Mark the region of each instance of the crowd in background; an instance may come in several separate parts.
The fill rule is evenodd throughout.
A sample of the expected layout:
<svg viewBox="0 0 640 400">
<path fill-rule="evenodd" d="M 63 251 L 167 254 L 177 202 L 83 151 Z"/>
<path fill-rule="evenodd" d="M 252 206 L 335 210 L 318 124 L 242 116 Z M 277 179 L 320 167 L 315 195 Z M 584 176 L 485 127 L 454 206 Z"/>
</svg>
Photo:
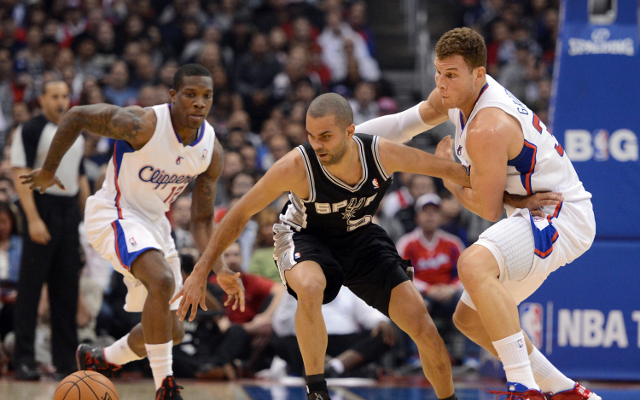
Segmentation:
<svg viewBox="0 0 640 400">
<path fill-rule="evenodd" d="M 6 352 L 11 350 L 12 305 L 15 301 L 21 254 L 21 235 L 29 232 L 21 216 L 14 186 L 9 149 L 16 126 L 39 114 L 38 96 L 44 82 L 61 78 L 70 88 L 72 106 L 102 103 L 148 107 L 170 101 L 169 92 L 177 66 L 195 61 L 211 71 L 215 89 L 212 109 L 208 118 L 225 150 L 224 170 L 218 184 L 215 206 L 217 221 L 280 157 L 307 140 L 304 120 L 308 104 L 319 94 L 333 90 L 350 100 L 356 124 L 399 110 L 391 85 L 383 79 L 375 55 L 377 50 L 372 28 L 367 23 L 367 2 L 334 0 L 76 0 L 32 1 L 6 0 L 0 3 L 0 258 L 0 373 L 10 365 Z M 228 264 L 244 274 L 248 311 L 242 315 L 222 306 L 223 296 L 211 277 L 209 311 L 187 324 L 184 344 L 176 347 L 176 374 L 194 377 L 229 379 L 263 370 L 302 374 L 293 333 L 286 323 L 292 307 L 272 258 L 273 236 L 271 229 L 286 198 L 281 198 L 250 221 L 237 243 L 224 253 Z M 455 264 L 462 249 L 475 241 L 482 230 L 477 220 L 436 181 L 429 177 L 400 174 L 379 210 L 376 221 L 388 231 L 404 257 L 411 259 L 416 269 L 416 283 L 444 336 L 456 336 L 450 317 L 461 292 Z M 485 35 L 488 51 L 488 72 L 546 121 L 558 23 L 558 4 L 553 0 L 460 0 L 464 23 Z M 344 319 L 343 329 L 328 332 L 344 341 L 334 347 L 327 362 L 333 374 L 370 374 L 369 362 L 378 362 L 394 369 L 416 361 L 415 348 L 392 329 L 386 317 L 358 312 L 358 300 L 346 296 L 341 309 L 326 311 Z M 127 333 L 141 316 L 123 312 L 125 287 L 120 276 L 83 240 L 85 266 L 82 273 L 77 320 L 79 340 L 105 344 Z M 176 200 L 169 215 L 186 276 L 199 255 L 189 230 L 191 201 L 188 191 Z M 84 171 L 94 191 L 99 189 L 115 143 L 85 131 Z M 43 295 L 39 312 L 37 358 L 44 370 L 50 365 L 47 297 Z M 455 339 L 447 340 L 455 363 L 462 364 L 476 354 Z M 380 340 L 362 345 L 372 331 Z M 358 350 L 376 348 L 375 357 Z"/>
</svg>

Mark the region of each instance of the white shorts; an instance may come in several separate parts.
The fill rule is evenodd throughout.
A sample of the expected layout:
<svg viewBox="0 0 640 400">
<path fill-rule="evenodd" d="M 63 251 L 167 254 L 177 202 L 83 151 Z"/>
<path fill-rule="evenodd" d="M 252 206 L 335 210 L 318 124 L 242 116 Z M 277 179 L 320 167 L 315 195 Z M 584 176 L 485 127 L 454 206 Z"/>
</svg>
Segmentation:
<svg viewBox="0 0 640 400">
<path fill-rule="evenodd" d="M 552 213 L 545 219 L 533 219 L 527 209 L 518 209 L 507 218 L 500 221 L 482 233 L 475 244 L 488 248 L 497 260 L 500 270 L 500 279 L 518 305 L 535 292 L 552 272 L 576 259 L 590 248 L 595 236 L 595 219 L 590 199 L 578 202 L 563 202 L 554 210 L 544 210 Z M 467 305 L 475 310 L 475 305 L 465 289 L 461 299 Z"/>
<path fill-rule="evenodd" d="M 152 249 L 156 249 L 162 252 L 173 273 L 175 281 L 175 295 L 182 286 L 182 276 L 179 257 L 171 233 L 171 227 L 168 219 L 164 217 L 153 223 L 143 218 L 138 218 L 128 213 L 126 218 L 118 219 L 118 212 L 112 202 L 92 196 L 88 198 L 85 210 L 85 227 L 89 242 L 101 256 L 111 262 L 115 270 L 124 275 L 124 281 L 128 289 L 124 309 L 130 312 L 142 312 L 147 295 L 147 289 L 130 271 L 131 265 L 136 258 L 145 251 Z M 176 301 L 171 306 L 171 310 L 177 310 L 180 302 Z"/>
</svg>

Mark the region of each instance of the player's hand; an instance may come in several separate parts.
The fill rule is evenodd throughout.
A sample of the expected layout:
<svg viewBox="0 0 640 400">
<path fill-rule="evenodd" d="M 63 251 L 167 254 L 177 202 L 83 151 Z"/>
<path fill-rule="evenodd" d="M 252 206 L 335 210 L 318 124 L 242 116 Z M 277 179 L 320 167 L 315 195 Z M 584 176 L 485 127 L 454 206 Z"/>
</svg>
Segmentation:
<svg viewBox="0 0 640 400">
<path fill-rule="evenodd" d="M 61 182 L 54 174 L 44 170 L 40 168 L 34 170 L 28 174 L 19 176 L 22 184 L 29 185 L 29 190 L 34 190 L 39 187 L 39 193 L 43 194 L 47 188 L 56 185 L 62 190 L 66 190 L 65 186 Z"/>
<path fill-rule="evenodd" d="M 38 219 L 28 223 L 28 227 L 30 239 L 34 242 L 42 245 L 46 245 L 51 239 L 51 237 L 47 227 L 43 220 L 38 218 Z"/>
<path fill-rule="evenodd" d="M 545 206 L 550 206 L 555 207 L 564 200 L 561 193 L 551 192 L 539 192 L 529 196 L 522 196 L 509 194 L 505 193 L 504 199 L 506 203 L 516 208 L 528 208 L 532 216 L 543 218 L 547 216 L 541 208 Z"/>
<path fill-rule="evenodd" d="M 224 290 L 228 297 L 224 304 L 226 306 L 232 303 L 232 309 L 236 310 L 239 305 L 241 313 L 245 311 L 245 294 L 240 272 L 235 273 L 227 268 L 222 268 L 217 274 L 217 284 Z"/>
<path fill-rule="evenodd" d="M 374 337 L 378 335 L 378 334 L 382 334 L 383 342 L 390 346 L 395 346 L 397 339 L 396 332 L 393 326 L 388 322 L 382 320 L 371 333 L 371 336 Z"/>
<path fill-rule="evenodd" d="M 453 153 L 453 148 L 454 142 L 451 137 L 447 135 L 441 139 L 437 146 L 435 153 L 436 156 L 450 160 L 455 160 Z"/>
<path fill-rule="evenodd" d="M 207 274 L 198 273 L 194 268 L 194 271 L 185 281 L 183 286 L 177 294 L 171 299 L 170 304 L 173 304 L 176 300 L 182 296 L 178 309 L 176 313 L 181 321 L 183 321 L 190 307 L 191 311 L 189 321 L 193 321 L 195 319 L 199 304 L 203 310 L 207 311 L 206 302 L 206 294 Z"/>
</svg>

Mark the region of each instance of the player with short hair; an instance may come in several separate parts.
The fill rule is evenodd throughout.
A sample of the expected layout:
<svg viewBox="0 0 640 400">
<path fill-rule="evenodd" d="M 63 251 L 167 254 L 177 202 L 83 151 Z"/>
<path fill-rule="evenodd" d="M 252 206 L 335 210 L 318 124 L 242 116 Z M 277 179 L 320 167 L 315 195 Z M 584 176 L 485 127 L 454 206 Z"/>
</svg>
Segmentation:
<svg viewBox="0 0 640 400">
<path fill-rule="evenodd" d="M 201 293 L 209 266 L 239 235 L 250 217 L 267 206 L 284 192 L 289 192 L 289 199 L 280 216 L 280 222 L 274 225 L 275 239 L 274 257 L 287 290 L 299 300 L 295 320 L 297 337 L 305 367 L 309 400 L 324 400 L 329 398 L 324 373 L 324 360 L 327 344 L 327 333 L 320 306 L 334 299 L 342 285 L 349 287 L 354 293 L 389 317 L 417 343 L 425 372 L 439 399 L 455 400 L 449 356 L 420 295 L 405 272 L 406 264 L 398 254 L 394 244 L 383 229 L 371 222 L 380 201 L 391 184 L 391 174 L 396 171 L 433 175 L 467 185 L 468 177 L 463 167 L 455 162 L 439 158 L 422 151 L 369 135 L 355 135 L 352 111 L 348 101 L 337 94 L 329 93 L 317 97 L 309 106 L 306 120 L 309 142 L 289 152 L 269 169 L 261 180 L 231 208 L 215 230 L 208 247 L 177 296 L 183 295 L 178 313 L 182 319 L 192 305 L 191 320 L 195 317 L 193 305 L 201 301 Z M 439 146 L 452 146 L 448 137 Z"/>
<path fill-rule="evenodd" d="M 545 399 L 543 392 L 552 392 L 552 400 L 602 400 L 598 396 L 562 374 L 533 346 L 520 327 L 517 305 L 536 291 L 550 273 L 575 259 L 588 250 L 595 237 L 595 220 L 589 193 L 584 188 L 563 149 L 538 116 L 486 73 L 486 48 L 483 38 L 471 29 L 457 28 L 444 34 L 436 45 L 435 74 L 436 87 L 427 100 L 402 113 L 383 117 L 358 125 L 358 131 L 384 136 L 395 141 L 404 141 L 447 120 L 455 125 L 455 152 L 470 173 L 471 187 L 464 187 L 446 178 L 445 185 L 464 206 L 485 219 L 496 221 L 506 207 L 508 217 L 486 230 L 475 243 L 463 252 L 458 262 L 458 271 L 465 290 L 454 315 L 454 323 L 466 335 L 502 361 L 507 375 L 508 391 L 499 393 L 523 399 Z M 503 203 L 504 191 L 514 195 L 530 195 L 541 192 L 541 209 L 531 211 Z M 453 159 L 453 149 L 440 147 L 436 154 Z"/>
<path fill-rule="evenodd" d="M 175 383 L 172 370 L 172 345 L 182 342 L 184 325 L 170 309 L 177 310 L 178 303 L 170 305 L 170 300 L 182 285 L 179 257 L 172 238 L 170 224 L 165 215 L 170 206 L 191 181 L 195 180 L 192 210 L 192 231 L 197 246 L 203 252 L 213 229 L 213 208 L 217 182 L 223 167 L 223 151 L 210 124 L 205 119 L 212 105 L 213 81 L 208 69 L 196 64 L 189 64 L 179 68 L 174 77 L 174 87 L 170 91 L 171 103 L 144 109 L 136 106 L 123 108 L 106 104 L 74 107 L 64 117 L 56 133 L 42 168 L 22 177 L 22 183 L 41 191 L 55 184 L 63 188 L 55 173 L 63 156 L 83 130 L 117 140 L 102 189 L 88 199 L 85 214 L 85 227 L 91 245 L 123 275 L 128 289 L 125 310 L 132 312 L 142 312 L 142 321 L 127 335 L 105 349 L 82 344 L 77 351 L 78 368 L 108 373 L 126 363 L 148 356 L 156 385 L 156 399 L 181 399 L 179 386 Z M 218 282 L 229 296 L 228 302 L 244 310 L 244 291 L 238 273 L 233 273 L 217 258 L 208 264 L 217 275 Z"/>
</svg>

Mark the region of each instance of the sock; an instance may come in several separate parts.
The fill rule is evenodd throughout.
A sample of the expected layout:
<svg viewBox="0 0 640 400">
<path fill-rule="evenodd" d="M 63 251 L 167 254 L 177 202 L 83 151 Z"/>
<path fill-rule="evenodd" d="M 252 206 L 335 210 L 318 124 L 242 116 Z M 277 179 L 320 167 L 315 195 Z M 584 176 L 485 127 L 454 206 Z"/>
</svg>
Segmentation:
<svg viewBox="0 0 640 400">
<path fill-rule="evenodd" d="M 104 357 L 107 362 L 112 364 L 121 365 L 144 358 L 137 355 L 130 347 L 128 343 L 129 333 L 104 349 Z"/>
<path fill-rule="evenodd" d="M 172 367 L 172 353 L 173 341 L 168 342 L 163 344 L 145 344 L 146 349 L 153 375 L 156 388 L 156 390 L 160 388 L 164 379 L 168 376 L 173 376 Z"/>
<path fill-rule="evenodd" d="M 325 379 L 324 374 L 318 374 L 314 375 L 306 375 L 307 389 L 308 393 L 316 392 L 319 391 L 328 392 L 327 384 Z"/>
<path fill-rule="evenodd" d="M 534 377 L 543 392 L 550 392 L 555 393 L 567 390 L 571 390 L 575 386 L 575 382 L 564 375 L 554 366 L 546 358 L 535 346 L 529 357 Z"/>
<path fill-rule="evenodd" d="M 455 394 L 455 392 L 452 396 L 442 399 L 438 399 L 441 400 L 457 400 L 457 398 Z"/>
<path fill-rule="evenodd" d="M 332 367 L 335 371 L 336 373 L 340 375 L 344 373 L 345 369 L 344 364 L 339 359 L 335 358 L 332 358 L 328 363 L 328 365 Z"/>
<path fill-rule="evenodd" d="M 531 389 L 540 390 L 535 381 L 531 367 L 525 340 L 522 331 L 492 343 L 497 351 L 506 373 L 507 382 L 519 383 Z"/>
</svg>

